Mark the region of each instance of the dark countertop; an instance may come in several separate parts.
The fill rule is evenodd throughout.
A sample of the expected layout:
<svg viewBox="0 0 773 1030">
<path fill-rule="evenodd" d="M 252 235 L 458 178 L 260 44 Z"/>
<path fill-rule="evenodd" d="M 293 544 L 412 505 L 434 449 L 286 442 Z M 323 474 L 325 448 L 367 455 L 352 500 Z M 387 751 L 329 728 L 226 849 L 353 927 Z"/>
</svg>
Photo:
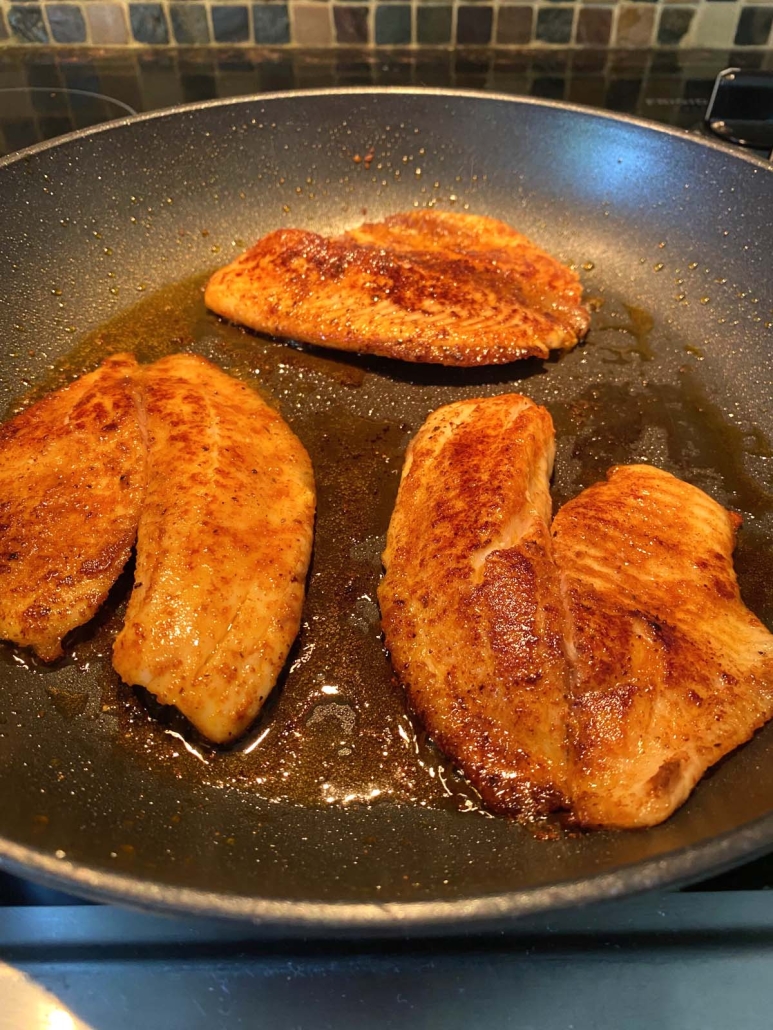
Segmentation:
<svg viewBox="0 0 773 1030">
<path fill-rule="evenodd" d="M 190 102 L 270 91 L 365 85 L 392 85 L 481 89 L 558 99 L 637 115 L 684 128 L 692 128 L 700 123 L 716 74 L 725 67 L 773 68 L 773 52 L 724 51 L 574 50 L 550 49 L 515 51 L 481 50 L 288 50 L 203 48 L 110 50 L 6 48 L 0 55 L 0 95 L 0 152 L 7 153 L 44 139 L 125 114 L 127 109 L 146 111 Z M 116 99 L 117 103 L 93 95 Z"/>
</svg>

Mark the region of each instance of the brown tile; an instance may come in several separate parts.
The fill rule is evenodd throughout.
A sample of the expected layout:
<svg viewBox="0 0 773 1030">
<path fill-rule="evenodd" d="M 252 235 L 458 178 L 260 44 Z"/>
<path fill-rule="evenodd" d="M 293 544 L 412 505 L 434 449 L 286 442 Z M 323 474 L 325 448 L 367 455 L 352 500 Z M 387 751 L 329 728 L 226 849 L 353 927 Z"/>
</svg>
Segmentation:
<svg viewBox="0 0 773 1030">
<path fill-rule="evenodd" d="M 641 4 L 633 5 L 622 4 L 619 10 L 615 44 L 626 47 L 646 47 L 651 45 L 653 34 L 656 10 L 653 6 Z"/>
<path fill-rule="evenodd" d="M 574 51 L 572 55 L 572 71 L 581 73 L 602 72 L 606 67 L 608 59 L 608 49 L 604 49 L 582 48 Z"/>
<path fill-rule="evenodd" d="M 586 77 L 576 77 L 570 80 L 567 99 L 572 102 L 599 107 L 603 107 L 606 99 L 606 82 L 604 76 L 590 76 Z"/>
<path fill-rule="evenodd" d="M 292 39 L 295 43 L 311 46 L 324 46 L 332 43 L 333 37 L 329 7 L 311 3 L 297 3 L 290 5 L 292 21 Z"/>
<path fill-rule="evenodd" d="M 500 44 L 528 44 L 532 39 L 534 15 L 532 7 L 522 6 L 508 6 L 499 7 L 497 23 L 496 42 Z"/>
<path fill-rule="evenodd" d="M 97 44 L 120 45 L 128 42 L 128 29 L 124 9 L 121 5 L 114 3 L 91 2 L 84 5 L 90 36 L 91 42 Z"/>
<path fill-rule="evenodd" d="M 612 21 L 612 10 L 608 8 L 582 7 L 579 12 L 576 30 L 576 42 L 579 44 L 595 46 L 605 46 L 609 43 Z"/>
<path fill-rule="evenodd" d="M 369 27 L 370 13 L 368 7 L 358 5 L 354 6 L 335 6 L 334 11 L 336 38 L 338 43 L 366 44 L 369 40 Z"/>
<path fill-rule="evenodd" d="M 521 73 L 510 73 L 506 71 L 498 71 L 495 69 L 493 75 L 492 88 L 498 92 L 505 92 L 515 94 L 528 94 L 530 89 L 531 79 L 527 74 Z"/>
<path fill-rule="evenodd" d="M 479 6 L 475 4 L 463 4 L 458 7 L 457 14 L 456 41 L 459 45 L 483 46 L 490 44 L 493 20 L 493 8 L 489 6 Z"/>
<path fill-rule="evenodd" d="M 522 74 L 526 74 L 530 72 L 532 65 L 531 56 L 527 53 L 521 52 L 499 53 L 494 51 L 493 62 L 493 67 L 495 74 L 499 72 Z"/>
<path fill-rule="evenodd" d="M 622 50 L 610 53 L 608 67 L 611 76 L 631 77 L 629 73 L 634 72 L 644 73 L 649 61 L 649 54 L 635 50 Z M 656 53 L 655 58 L 659 57 Z"/>
</svg>

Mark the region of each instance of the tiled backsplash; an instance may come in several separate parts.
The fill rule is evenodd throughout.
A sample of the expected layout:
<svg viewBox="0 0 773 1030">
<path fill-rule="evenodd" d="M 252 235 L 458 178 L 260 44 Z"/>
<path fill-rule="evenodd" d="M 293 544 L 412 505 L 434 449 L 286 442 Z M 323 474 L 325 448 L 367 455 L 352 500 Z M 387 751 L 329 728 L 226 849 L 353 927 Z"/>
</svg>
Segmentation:
<svg viewBox="0 0 773 1030">
<path fill-rule="evenodd" d="M 675 0 L 565 2 L 548 0 L 525 2 L 446 0 L 368 0 L 297 0 L 242 3 L 237 0 L 171 0 L 167 2 L 116 2 L 101 0 L 65 3 L 0 0 L 0 40 L 23 45 L 160 46 L 215 44 L 319 47 L 374 45 L 378 47 L 429 46 L 610 46 L 626 48 L 664 47 L 764 47 L 770 45 L 773 5 L 749 0 Z"/>
</svg>

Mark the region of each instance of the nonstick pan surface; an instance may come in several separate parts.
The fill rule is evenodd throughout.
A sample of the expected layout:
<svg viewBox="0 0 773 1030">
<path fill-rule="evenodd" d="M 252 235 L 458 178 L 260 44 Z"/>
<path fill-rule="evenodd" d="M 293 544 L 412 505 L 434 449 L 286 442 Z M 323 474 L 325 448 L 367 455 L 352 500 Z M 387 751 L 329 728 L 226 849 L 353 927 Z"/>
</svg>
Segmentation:
<svg viewBox="0 0 773 1030">
<path fill-rule="evenodd" d="M 550 408 L 559 438 L 553 494 L 557 506 L 622 462 L 651 461 L 683 477 L 745 516 L 735 560 L 745 600 L 768 625 L 773 624 L 772 339 L 773 175 L 763 163 L 698 139 L 636 121 L 540 101 L 440 91 L 341 90 L 205 104 L 127 120 L 35 148 L 0 163 L 0 382 L 4 413 L 93 366 L 108 352 L 130 348 L 144 361 L 174 350 L 196 350 L 247 381 L 276 403 L 312 454 L 320 496 L 315 548 L 302 631 L 273 699 L 247 739 L 231 749 L 209 748 L 180 719 L 119 682 L 108 660 L 132 577 L 128 570 L 95 622 L 74 634 L 64 661 L 47 668 L 11 645 L 0 645 L 0 855 L 6 868 L 85 894 L 149 907 L 248 919 L 274 932 L 439 932 L 504 925 L 521 914 L 699 877 L 773 847 L 773 725 L 710 772 L 674 817 L 651 831 L 575 834 L 525 827 L 491 816 L 411 719 L 382 648 L 375 600 L 382 548 L 405 447 L 430 410 L 460 397 L 521 391 Z M 227 325 L 205 311 L 200 288 L 209 273 L 274 226 L 291 225 L 329 231 L 427 204 L 501 217 L 579 270 L 596 309 L 587 343 L 559 359 L 472 370 L 419 366 L 288 345 Z"/>
</svg>

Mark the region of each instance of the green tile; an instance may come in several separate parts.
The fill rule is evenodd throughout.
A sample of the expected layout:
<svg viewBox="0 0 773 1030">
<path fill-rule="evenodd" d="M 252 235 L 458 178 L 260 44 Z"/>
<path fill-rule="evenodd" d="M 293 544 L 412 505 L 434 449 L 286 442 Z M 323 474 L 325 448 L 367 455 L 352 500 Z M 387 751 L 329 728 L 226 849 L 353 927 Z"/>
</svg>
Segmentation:
<svg viewBox="0 0 773 1030">
<path fill-rule="evenodd" d="M 452 23 L 452 7 L 448 5 L 428 5 L 419 7 L 417 11 L 417 42 L 426 45 L 449 43 L 451 39 Z"/>
</svg>

